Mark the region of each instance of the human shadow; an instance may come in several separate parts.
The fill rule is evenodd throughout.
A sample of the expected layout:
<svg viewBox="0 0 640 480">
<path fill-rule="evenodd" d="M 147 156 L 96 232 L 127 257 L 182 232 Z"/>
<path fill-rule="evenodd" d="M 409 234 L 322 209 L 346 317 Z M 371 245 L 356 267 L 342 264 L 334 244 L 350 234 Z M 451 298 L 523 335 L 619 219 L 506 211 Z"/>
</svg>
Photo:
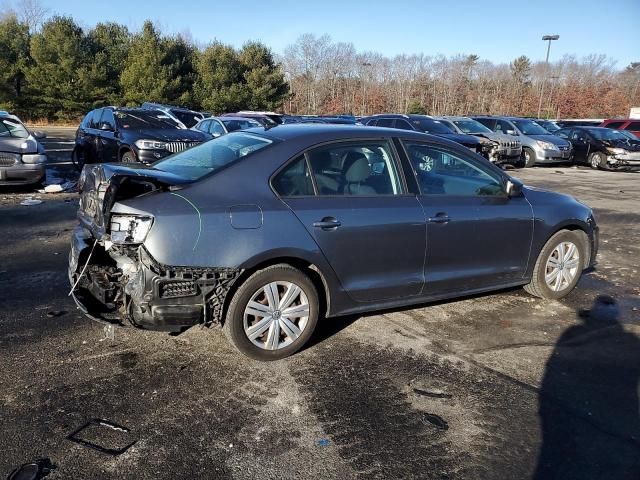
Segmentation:
<svg viewBox="0 0 640 480">
<path fill-rule="evenodd" d="M 534 480 L 591 480 L 640 480 L 640 409 L 638 392 L 640 372 L 640 339 L 623 328 L 619 321 L 619 310 L 615 300 L 607 296 L 599 296 L 590 310 L 579 312 L 580 324 L 570 327 L 561 335 L 547 364 L 539 396 L 539 412 L 541 421 L 542 441 Z"/>
</svg>

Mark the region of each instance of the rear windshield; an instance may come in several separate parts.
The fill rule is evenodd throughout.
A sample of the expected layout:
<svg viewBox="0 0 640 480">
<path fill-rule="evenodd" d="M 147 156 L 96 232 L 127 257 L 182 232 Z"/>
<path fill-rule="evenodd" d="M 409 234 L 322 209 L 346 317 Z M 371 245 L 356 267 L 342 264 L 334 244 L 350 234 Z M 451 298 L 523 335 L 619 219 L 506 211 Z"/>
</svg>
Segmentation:
<svg viewBox="0 0 640 480">
<path fill-rule="evenodd" d="M 170 119 L 167 115 L 159 111 L 148 110 L 150 111 L 137 111 L 133 112 L 121 111 L 114 111 L 114 115 L 119 126 L 124 129 L 130 129 L 134 130 L 141 129 L 173 129 L 178 128 L 176 123 Z"/>
<path fill-rule="evenodd" d="M 194 127 L 198 121 L 202 119 L 202 116 L 196 114 L 196 113 L 192 112 L 174 109 L 175 110 L 171 110 L 172 114 L 177 118 L 188 128 Z"/>
<path fill-rule="evenodd" d="M 197 180 L 208 174 L 216 172 L 229 164 L 249 155 L 272 144 L 272 140 L 256 135 L 243 132 L 235 132 L 214 139 L 182 152 L 172 155 L 153 164 L 154 168 L 174 174 L 192 180 Z"/>
<path fill-rule="evenodd" d="M 466 119 L 464 120 L 453 120 L 453 122 L 463 133 L 467 134 L 488 133 L 492 133 L 492 131 L 488 128 L 479 122 L 472 119 Z"/>
<path fill-rule="evenodd" d="M 29 137 L 29 133 L 23 125 L 19 121 L 9 118 L 0 118 L 0 137 L 10 137 L 23 139 Z"/>
<path fill-rule="evenodd" d="M 443 134 L 449 134 L 453 133 L 450 128 L 445 125 L 439 121 L 430 119 L 416 119 L 411 121 L 419 130 L 426 133 Z"/>
<path fill-rule="evenodd" d="M 542 127 L 536 123 L 530 120 L 512 120 L 512 121 L 522 133 L 524 135 L 547 135 L 550 133 Z"/>
</svg>

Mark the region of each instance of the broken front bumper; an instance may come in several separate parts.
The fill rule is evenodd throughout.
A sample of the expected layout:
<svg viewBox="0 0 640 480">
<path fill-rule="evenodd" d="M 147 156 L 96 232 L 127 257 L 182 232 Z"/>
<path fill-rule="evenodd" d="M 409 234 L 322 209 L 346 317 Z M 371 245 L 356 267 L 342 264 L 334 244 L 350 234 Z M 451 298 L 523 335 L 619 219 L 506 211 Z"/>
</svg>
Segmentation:
<svg viewBox="0 0 640 480">
<path fill-rule="evenodd" d="M 136 327 L 153 330 L 176 331 L 198 324 L 209 324 L 219 322 L 223 314 L 223 308 L 227 293 L 242 271 L 237 269 L 202 267 L 180 267 L 163 265 L 153 259 L 143 246 L 111 246 L 105 250 L 105 242 L 96 242 L 85 228 L 77 227 L 72 236 L 68 275 L 73 288 L 72 295 L 78 306 L 86 315 L 95 320 L 122 325 L 129 323 Z"/>
</svg>

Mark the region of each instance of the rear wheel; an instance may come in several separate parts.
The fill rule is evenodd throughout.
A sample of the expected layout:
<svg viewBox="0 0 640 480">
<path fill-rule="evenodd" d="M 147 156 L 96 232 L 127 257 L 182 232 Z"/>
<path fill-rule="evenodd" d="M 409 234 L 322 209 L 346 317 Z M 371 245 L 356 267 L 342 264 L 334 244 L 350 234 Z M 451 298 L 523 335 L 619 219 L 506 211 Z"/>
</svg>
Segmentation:
<svg viewBox="0 0 640 480">
<path fill-rule="evenodd" d="M 267 361 L 282 359 L 298 351 L 310 338 L 317 324 L 319 309 L 318 294 L 312 281 L 300 271 L 286 264 L 280 264 L 266 268 L 255 273 L 242 283 L 231 300 L 223 327 L 224 332 L 231 342 L 240 352 L 253 359 Z"/>
<path fill-rule="evenodd" d="M 81 147 L 76 146 L 73 150 L 71 155 L 71 159 L 73 164 L 78 171 L 81 171 L 84 166 L 86 162 L 85 156 L 83 151 Z"/>
<path fill-rule="evenodd" d="M 523 147 L 522 154 L 522 160 L 524 164 L 523 166 L 526 167 L 531 167 L 535 165 L 536 163 L 536 155 L 534 151 L 530 148 L 528 147 Z"/>
<path fill-rule="evenodd" d="M 592 152 L 589 157 L 589 163 L 592 169 L 608 169 L 607 163 L 606 161 L 606 157 L 603 153 L 599 152 Z"/>
<path fill-rule="evenodd" d="M 558 232 L 549 239 L 543 248 L 535 264 L 532 278 L 529 284 L 524 286 L 525 290 L 532 295 L 547 299 L 560 299 L 569 294 L 577 284 L 583 269 L 585 254 L 585 248 L 581 236 L 576 232 L 565 230 Z"/>
</svg>

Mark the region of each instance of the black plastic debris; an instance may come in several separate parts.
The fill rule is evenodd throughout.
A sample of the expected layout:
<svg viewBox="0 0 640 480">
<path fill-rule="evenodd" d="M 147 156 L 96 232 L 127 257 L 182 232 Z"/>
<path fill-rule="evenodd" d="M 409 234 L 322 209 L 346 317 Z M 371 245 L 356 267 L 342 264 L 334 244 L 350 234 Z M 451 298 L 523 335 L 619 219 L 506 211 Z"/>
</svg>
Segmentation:
<svg viewBox="0 0 640 480">
<path fill-rule="evenodd" d="M 92 419 L 74 431 L 66 437 L 68 440 L 103 453 L 115 456 L 121 455 L 134 445 L 138 440 L 131 440 L 130 430 L 123 426 L 106 420 L 98 419 Z"/>
<path fill-rule="evenodd" d="M 418 395 L 430 397 L 435 398 L 452 398 L 452 395 L 444 392 L 433 390 L 426 390 L 417 388 L 413 388 L 413 392 L 417 394 Z"/>
<path fill-rule="evenodd" d="M 49 475 L 50 472 L 56 468 L 56 465 L 51 462 L 47 457 L 42 459 L 39 459 L 33 462 L 27 463 L 22 465 L 10 473 L 7 480 L 39 480 L 44 478 Z"/>
<path fill-rule="evenodd" d="M 449 426 L 447 421 L 446 421 L 441 417 L 435 414 L 425 413 L 423 415 L 423 423 L 428 423 L 436 427 L 441 430 L 448 430 Z"/>
<path fill-rule="evenodd" d="M 46 313 L 47 317 L 53 318 L 62 316 L 66 314 L 67 312 L 63 310 L 61 311 L 50 311 Z"/>
</svg>

